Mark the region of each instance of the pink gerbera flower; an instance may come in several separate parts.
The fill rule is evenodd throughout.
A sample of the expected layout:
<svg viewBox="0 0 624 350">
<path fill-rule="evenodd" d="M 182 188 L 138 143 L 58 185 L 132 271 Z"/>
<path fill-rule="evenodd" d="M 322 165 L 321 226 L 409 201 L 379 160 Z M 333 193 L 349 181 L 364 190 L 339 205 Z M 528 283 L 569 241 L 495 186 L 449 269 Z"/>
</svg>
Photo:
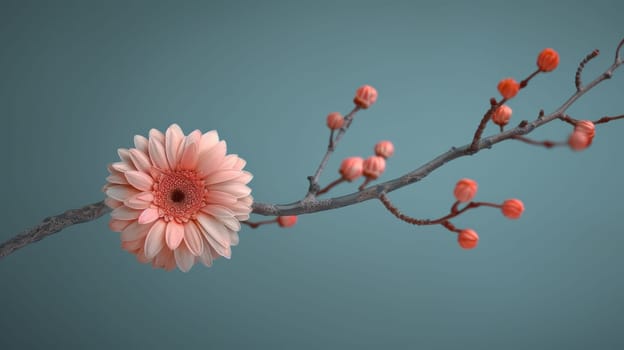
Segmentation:
<svg viewBox="0 0 624 350">
<path fill-rule="evenodd" d="M 113 231 L 121 232 L 122 248 L 136 255 L 140 262 L 151 262 L 154 267 L 170 270 L 176 266 L 186 273 L 198 261 L 210 267 L 213 260 L 220 256 L 231 258 L 231 247 L 238 244 L 239 239 L 240 221 L 248 220 L 252 205 L 251 189 L 247 186 L 253 175 L 243 169 L 247 162 L 235 155 L 226 155 L 226 142 L 219 140 L 217 132 L 211 131 L 202 134 L 198 129 L 185 136 L 180 127 L 173 123 L 164 134 L 156 129 L 149 130 L 149 139 L 139 135 L 134 138 L 135 148 L 117 150 L 122 161 L 111 164 L 104 191 L 107 196 L 105 203 L 113 209 L 109 226 Z"/>
</svg>

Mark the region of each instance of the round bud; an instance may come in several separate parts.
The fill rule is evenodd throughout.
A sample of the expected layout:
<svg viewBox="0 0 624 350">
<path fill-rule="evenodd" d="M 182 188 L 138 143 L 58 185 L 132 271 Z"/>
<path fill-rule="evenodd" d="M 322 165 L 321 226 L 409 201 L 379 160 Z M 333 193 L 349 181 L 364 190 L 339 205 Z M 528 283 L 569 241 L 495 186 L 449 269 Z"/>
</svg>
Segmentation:
<svg viewBox="0 0 624 350">
<path fill-rule="evenodd" d="M 473 199 L 477 192 L 478 186 L 476 181 L 469 179 L 465 178 L 459 180 L 456 185 L 454 191 L 454 195 L 457 201 L 462 202 L 469 202 Z"/>
<path fill-rule="evenodd" d="M 504 216 L 510 219 L 516 219 L 520 218 L 524 210 L 523 202 L 517 199 L 509 199 L 504 201 L 501 207 L 501 210 Z"/>
<path fill-rule="evenodd" d="M 576 151 L 580 151 L 588 147 L 589 147 L 591 140 L 585 132 L 581 131 L 575 131 L 570 134 L 568 141 L 568 144 L 572 150 Z"/>
<path fill-rule="evenodd" d="M 595 126 L 593 122 L 588 120 L 581 120 L 575 123 L 575 131 L 583 132 L 584 133 L 591 139 L 595 136 Z"/>
<path fill-rule="evenodd" d="M 537 65 L 541 72 L 548 72 L 552 71 L 558 67 L 559 61 L 559 55 L 554 49 L 550 48 L 545 48 L 538 56 L 537 61 Z"/>
<path fill-rule="evenodd" d="M 344 118 L 340 113 L 336 112 L 331 112 L 333 113 L 328 114 L 326 119 L 327 125 L 329 129 L 334 130 L 339 129 L 343 126 L 344 122 Z"/>
<path fill-rule="evenodd" d="M 339 171 L 342 176 L 342 178 L 350 182 L 362 176 L 363 172 L 363 164 L 364 160 L 360 157 L 350 157 L 344 159 L 341 164 Z"/>
<path fill-rule="evenodd" d="M 280 227 L 289 227 L 294 226 L 297 222 L 297 216 L 281 216 L 277 217 L 277 222 Z"/>
<path fill-rule="evenodd" d="M 357 89 L 354 99 L 354 104 L 363 109 L 366 109 L 376 102 L 378 94 L 375 88 L 369 85 L 364 85 Z"/>
<path fill-rule="evenodd" d="M 506 99 L 510 99 L 514 97 L 519 92 L 520 88 L 520 84 L 513 79 L 511 78 L 507 78 L 500 81 L 497 87 L 501 95 Z"/>
<path fill-rule="evenodd" d="M 479 237 L 477 233 L 474 230 L 470 229 L 463 229 L 458 235 L 458 242 L 461 247 L 465 249 L 472 249 L 476 247 L 478 243 Z"/>
<path fill-rule="evenodd" d="M 509 121 L 511 117 L 512 113 L 512 109 L 508 106 L 503 104 L 504 105 L 499 106 L 492 114 L 492 121 L 496 124 L 500 126 L 505 126 Z"/>
<path fill-rule="evenodd" d="M 363 175 L 372 180 L 376 179 L 383 173 L 385 169 L 386 163 L 384 158 L 380 156 L 371 156 L 365 160 L 364 159 L 363 166 Z"/>
<path fill-rule="evenodd" d="M 375 145 L 375 154 L 384 158 L 387 159 L 393 155 L 394 153 L 394 146 L 392 142 L 384 140 L 379 142 Z"/>
</svg>

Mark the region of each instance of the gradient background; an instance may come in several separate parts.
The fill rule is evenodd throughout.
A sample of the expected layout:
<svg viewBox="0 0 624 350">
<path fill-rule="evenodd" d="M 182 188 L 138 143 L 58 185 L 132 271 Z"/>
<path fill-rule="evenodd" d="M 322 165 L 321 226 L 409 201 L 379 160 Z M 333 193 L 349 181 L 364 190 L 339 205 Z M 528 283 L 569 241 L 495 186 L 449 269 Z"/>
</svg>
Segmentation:
<svg viewBox="0 0 624 350">
<path fill-rule="evenodd" d="M 217 129 L 232 153 L 241 154 L 255 178 L 251 184 L 255 200 L 282 204 L 301 198 L 326 146 L 327 133 L 323 118 L 331 111 L 349 112 L 354 89 L 368 82 L 380 91 L 376 106 L 359 114 L 321 180 L 324 184 L 334 179 L 340 159 L 353 155 L 369 156 L 376 141 L 391 138 L 397 149 L 382 179 L 389 180 L 413 169 L 453 146 L 467 144 L 501 77 L 524 77 L 534 69 L 535 56 L 543 47 L 555 47 L 563 59 L 555 72 L 537 77 L 512 103 L 514 123 L 555 109 L 574 91 L 573 76 L 579 60 L 596 47 L 604 52 L 584 71 L 587 82 L 612 63 L 614 48 L 624 35 L 622 1 L 509 2 L 379 1 L 212 1 L 35 2 L 2 0 L 0 4 L 0 108 L 2 119 L 2 241 L 52 214 L 101 200 L 107 163 L 117 160 L 116 148 L 131 146 L 133 135 L 179 123 L 185 131 Z M 121 250 L 118 234 L 109 232 L 106 218 L 78 226 L 19 251 L 0 262 L 0 349 L 342 348 L 501 349 L 624 349 L 624 276 L 624 236 L 621 228 L 624 164 L 621 157 L 623 121 L 599 128 L 593 146 L 578 154 L 566 149 L 547 150 L 513 142 L 447 164 L 420 183 L 392 193 L 391 197 L 405 213 L 433 218 L 446 212 L 452 201 L 452 187 L 461 176 L 480 182 L 478 200 L 501 201 L 510 197 L 522 198 L 527 208 L 522 220 L 508 221 L 495 209 L 476 210 L 453 221 L 457 226 L 474 228 L 482 236 L 478 249 L 460 250 L 453 234 L 440 227 L 413 227 L 394 219 L 377 201 L 302 217 L 295 228 L 244 229 L 231 260 L 218 260 L 210 270 L 198 265 L 189 273 L 156 271 Z M 569 110 L 573 117 L 591 118 L 624 113 L 624 72 L 618 70 L 613 79 L 598 87 Z M 564 140 L 571 128 L 554 122 L 532 134 L 537 139 Z M 333 194 L 351 193 L 355 186 L 342 185 Z"/>
</svg>

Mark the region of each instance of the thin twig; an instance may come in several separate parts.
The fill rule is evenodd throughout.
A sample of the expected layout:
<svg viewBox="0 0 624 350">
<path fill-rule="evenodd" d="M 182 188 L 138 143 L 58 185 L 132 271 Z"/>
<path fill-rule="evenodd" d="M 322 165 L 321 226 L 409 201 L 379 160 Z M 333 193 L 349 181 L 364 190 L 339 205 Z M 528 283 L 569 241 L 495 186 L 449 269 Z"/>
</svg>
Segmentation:
<svg viewBox="0 0 624 350">
<path fill-rule="evenodd" d="M 437 225 L 446 222 L 450 219 L 458 216 L 466 212 L 466 211 L 484 206 L 496 208 L 500 208 L 502 206 L 494 203 L 482 202 L 468 202 L 462 209 L 458 209 L 460 202 L 455 202 L 448 214 L 437 219 L 420 219 L 412 217 L 402 213 L 397 207 L 393 205 L 385 193 L 380 193 L 379 198 L 386 209 L 399 219 L 405 222 L 415 225 Z"/>
<path fill-rule="evenodd" d="M 599 51 L 600 50 L 596 49 L 593 51 L 584 58 L 580 63 L 577 69 L 575 76 L 575 84 L 577 91 L 581 90 L 582 88 L 582 81 L 581 76 L 585 65 L 594 58 L 598 56 L 599 55 Z M 617 56 L 617 52 L 616 50 L 616 54 Z"/>
<path fill-rule="evenodd" d="M 345 121 L 342 128 L 338 132 L 335 138 L 331 137 L 328 146 L 327 150 L 316 171 L 314 175 L 308 177 L 309 183 L 310 183 L 307 195 L 304 199 L 304 201 L 308 201 L 313 200 L 315 196 L 318 192 L 320 188 L 318 181 L 331 155 L 334 151 L 337 145 L 350 126 L 355 115 L 359 111 L 360 107 L 356 106 L 344 119 Z M 332 135 L 333 137 L 333 130 Z"/>
<path fill-rule="evenodd" d="M 523 136 L 517 135 L 518 136 L 513 136 L 512 138 L 526 143 L 529 144 L 538 146 L 542 146 L 546 148 L 551 148 L 557 146 L 564 146 L 568 144 L 565 142 L 556 142 L 547 140 L 543 141 L 536 141 L 529 138 Z"/>
<path fill-rule="evenodd" d="M 599 119 L 593 122 L 595 124 L 601 124 L 620 119 L 624 119 L 624 115 L 620 115 L 618 116 L 610 117 L 606 116 Z"/>
<path fill-rule="evenodd" d="M 254 229 L 262 225 L 271 224 L 273 224 L 277 222 L 277 218 L 270 220 L 259 221 L 255 222 L 247 221 L 242 221 L 241 224 L 244 224 Z"/>
</svg>

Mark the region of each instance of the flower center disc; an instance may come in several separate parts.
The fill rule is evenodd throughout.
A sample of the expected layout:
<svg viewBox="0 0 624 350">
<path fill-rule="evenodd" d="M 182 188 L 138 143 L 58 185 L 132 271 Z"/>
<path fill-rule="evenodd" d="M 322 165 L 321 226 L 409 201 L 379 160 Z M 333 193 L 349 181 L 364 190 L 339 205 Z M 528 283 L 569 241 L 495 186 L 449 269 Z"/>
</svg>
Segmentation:
<svg viewBox="0 0 624 350">
<path fill-rule="evenodd" d="M 204 196 L 205 190 L 203 182 L 199 179 L 196 173 L 192 171 L 173 171 L 168 173 L 163 173 L 156 184 L 154 194 L 154 202 L 161 210 L 166 221 L 174 220 L 182 224 L 195 217 L 198 210 L 204 205 Z"/>
</svg>

